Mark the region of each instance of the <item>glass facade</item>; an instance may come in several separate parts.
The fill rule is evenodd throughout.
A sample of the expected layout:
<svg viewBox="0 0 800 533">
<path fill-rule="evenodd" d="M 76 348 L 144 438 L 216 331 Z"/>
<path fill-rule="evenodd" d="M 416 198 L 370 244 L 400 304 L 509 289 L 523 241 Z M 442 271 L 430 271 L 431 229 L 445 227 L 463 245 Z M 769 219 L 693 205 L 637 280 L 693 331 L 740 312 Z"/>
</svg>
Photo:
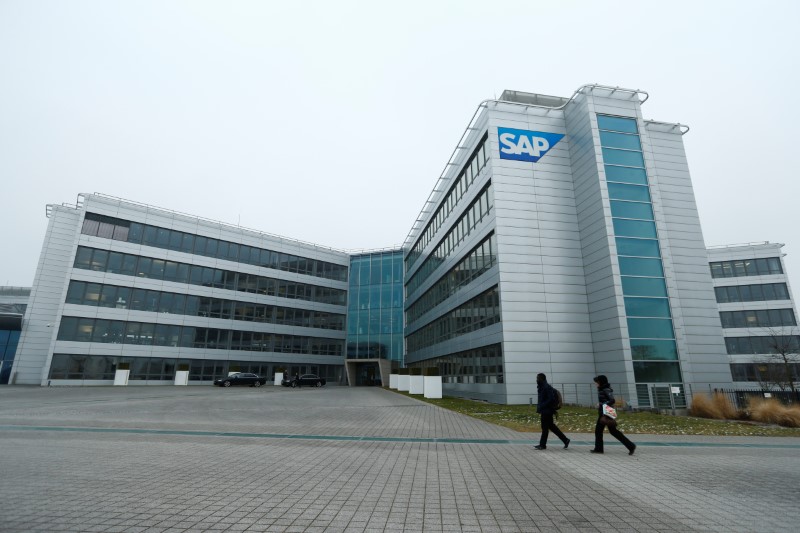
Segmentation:
<svg viewBox="0 0 800 533">
<path fill-rule="evenodd" d="M 403 361 L 403 256 L 401 249 L 396 251 L 378 252 L 351 256 L 347 324 L 346 351 L 348 359 L 365 359 L 379 358 L 388 359 L 402 365 Z"/>
<path fill-rule="evenodd" d="M 759 336 L 737 337 L 726 337 L 725 341 L 727 353 L 732 355 L 747 354 L 772 354 L 779 353 L 778 347 L 791 353 L 800 353 L 800 336 L 777 335 L 779 336 Z"/>
<path fill-rule="evenodd" d="M 774 300 L 790 300 L 788 289 L 786 283 L 773 283 L 769 284 L 725 286 L 715 287 L 715 292 L 717 303 L 742 302 L 769 301 Z"/>
<path fill-rule="evenodd" d="M 232 242 L 120 219 L 92 213 L 86 213 L 81 233 L 88 235 L 159 248 L 279 270 L 342 281 L 347 280 L 347 267 L 345 266 L 266 249 L 257 248 Z"/>
<path fill-rule="evenodd" d="M 713 278 L 741 277 L 762 275 L 783 274 L 780 257 L 772 257 L 770 258 L 750 259 L 729 261 L 711 262 L 710 265 L 711 273 Z"/>
<path fill-rule="evenodd" d="M 342 365 L 299 364 L 295 362 L 259 362 L 228 360 L 209 360 L 148 357 L 105 356 L 65 354 L 55 353 L 53 357 L 48 379 L 90 380 L 113 380 L 119 363 L 128 363 L 130 372 L 128 381 L 144 381 L 169 382 L 175 380 L 175 371 L 180 366 L 189 369 L 189 381 L 208 381 L 227 376 L 229 372 L 251 372 L 273 379 L 276 372 L 283 371 L 300 374 L 311 373 L 324 377 L 330 382 L 338 382 L 342 378 Z"/>
<path fill-rule="evenodd" d="M 250 322 L 266 323 L 324 329 L 344 330 L 345 315 L 286 307 L 176 293 L 72 280 L 69 285 L 66 303 L 71 304 L 184 315 L 228 319 Z"/>
<path fill-rule="evenodd" d="M 603 115 L 597 115 L 598 124 L 620 270 L 635 378 L 639 383 L 662 382 L 678 383 L 682 381 L 678 354 L 653 209 L 636 119 Z"/>
<path fill-rule="evenodd" d="M 260 332 L 128 321 L 65 316 L 61 320 L 57 340 L 63 341 L 162 346 L 206 349 L 307 354 L 337 356 L 343 356 L 343 341 L 335 339 Z"/>
<path fill-rule="evenodd" d="M 789 308 L 783 309 L 755 310 L 733 311 L 720 312 L 720 317 L 723 328 L 775 327 L 796 326 L 797 324 L 793 309 Z"/>
<path fill-rule="evenodd" d="M 496 323 L 500 322 L 500 302 L 498 286 L 494 287 L 431 322 L 408 336 L 408 349 L 409 353 L 489 326 Z"/>
<path fill-rule="evenodd" d="M 773 383 L 787 382 L 787 374 L 791 371 L 792 379 L 796 382 L 800 381 L 800 363 L 790 363 L 786 365 L 773 363 L 734 363 L 730 364 L 733 381 L 741 382 L 753 382 L 775 384 Z"/>
<path fill-rule="evenodd" d="M 200 266 L 154 258 L 79 246 L 73 266 L 77 268 L 201 286 L 293 299 L 297 299 L 344 306 L 346 302 L 346 291 L 332 288 L 221 269 Z"/>
<path fill-rule="evenodd" d="M 8 384 L 11 370 L 20 336 L 21 331 L 17 329 L 0 329 L 0 384 Z"/>
<path fill-rule="evenodd" d="M 469 384 L 473 383 L 500 384 L 504 383 L 502 349 L 499 343 L 479 348 L 455 353 L 440 357 L 430 359 L 409 365 L 409 367 L 428 368 L 433 367 L 438 369 L 444 383 L 464 383 Z"/>
<path fill-rule="evenodd" d="M 478 176 L 490 158 L 485 145 L 488 137 L 486 133 L 467 161 L 431 220 L 422 232 L 406 259 L 406 271 L 410 269 L 420 257 L 423 250 L 432 239 L 436 232 L 455 207 L 458 202 Z"/>
<path fill-rule="evenodd" d="M 493 209 L 494 201 L 493 190 L 489 182 L 479 195 L 474 200 L 439 243 L 430 255 L 410 278 L 407 282 L 406 289 L 407 296 L 411 295 L 444 261 L 471 232 Z"/>
</svg>

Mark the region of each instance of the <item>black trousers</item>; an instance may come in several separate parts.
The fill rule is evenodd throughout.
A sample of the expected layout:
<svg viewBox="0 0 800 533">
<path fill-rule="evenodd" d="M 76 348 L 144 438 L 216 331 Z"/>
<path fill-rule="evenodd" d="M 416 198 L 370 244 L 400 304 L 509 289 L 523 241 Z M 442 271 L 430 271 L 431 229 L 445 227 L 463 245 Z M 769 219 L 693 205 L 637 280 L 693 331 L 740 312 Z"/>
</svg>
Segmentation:
<svg viewBox="0 0 800 533">
<path fill-rule="evenodd" d="M 616 420 L 600 415 L 598 418 L 595 429 L 595 444 L 594 449 L 601 452 L 603 451 L 603 432 L 606 427 L 608 427 L 609 433 L 622 443 L 628 450 L 632 449 L 634 445 L 622 432 L 617 429 Z M 604 423 L 604 421 L 610 421 L 610 423 Z"/>
<path fill-rule="evenodd" d="M 551 430 L 565 445 L 568 441 L 568 439 L 554 422 L 554 414 L 547 414 L 541 413 L 541 419 L 542 433 L 540 439 L 540 446 L 546 446 L 549 434 Z"/>
</svg>

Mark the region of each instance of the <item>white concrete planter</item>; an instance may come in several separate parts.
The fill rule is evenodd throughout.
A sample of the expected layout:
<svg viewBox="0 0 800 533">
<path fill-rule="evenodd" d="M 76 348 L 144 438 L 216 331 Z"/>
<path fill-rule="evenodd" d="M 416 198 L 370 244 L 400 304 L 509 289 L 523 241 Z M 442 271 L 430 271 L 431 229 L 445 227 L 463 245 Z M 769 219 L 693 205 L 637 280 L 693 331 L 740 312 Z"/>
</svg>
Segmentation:
<svg viewBox="0 0 800 533">
<path fill-rule="evenodd" d="M 126 369 L 125 370 L 117 369 L 115 374 L 114 383 L 115 386 L 128 386 L 128 381 L 130 370 Z"/>
<path fill-rule="evenodd" d="M 410 377 L 409 392 L 411 394 L 422 395 L 424 392 L 424 383 L 423 376 L 419 375 L 420 376 L 415 375 Z"/>
<path fill-rule="evenodd" d="M 424 376 L 424 397 L 432 399 L 442 399 L 442 376 Z"/>
<path fill-rule="evenodd" d="M 389 388 L 392 389 L 397 390 L 398 388 L 398 379 L 399 375 L 397 374 L 390 374 L 390 379 Z"/>
<path fill-rule="evenodd" d="M 283 372 L 276 372 L 275 375 L 274 382 L 274 386 L 280 386 L 282 383 L 283 378 L 284 374 Z"/>
<path fill-rule="evenodd" d="M 409 390 L 410 381 L 409 380 L 410 376 L 408 375 L 398 375 L 398 390 L 408 392 Z"/>
<path fill-rule="evenodd" d="M 176 370 L 175 380 L 174 384 L 178 386 L 184 386 L 188 385 L 189 375 L 189 371 Z"/>
</svg>

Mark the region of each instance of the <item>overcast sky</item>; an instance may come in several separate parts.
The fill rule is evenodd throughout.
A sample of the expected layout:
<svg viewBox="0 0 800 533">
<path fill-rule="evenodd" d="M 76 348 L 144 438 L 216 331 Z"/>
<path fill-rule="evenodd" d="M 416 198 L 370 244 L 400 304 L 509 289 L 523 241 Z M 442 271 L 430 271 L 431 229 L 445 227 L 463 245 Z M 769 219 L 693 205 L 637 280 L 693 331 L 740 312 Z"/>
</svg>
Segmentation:
<svg viewBox="0 0 800 533">
<path fill-rule="evenodd" d="M 800 291 L 800 250 L 796 129 L 800 116 L 794 95 L 800 85 L 800 2 L 705 1 L 635 2 L 571 1 L 393 2 L 324 2 L 72 1 L 0 0 L 0 228 L 0 285 L 31 286 L 46 226 L 45 205 L 75 202 L 78 192 L 98 192 L 346 250 L 401 245 L 479 102 L 509 89 L 569 97 L 581 84 L 594 83 L 642 89 L 651 95 L 643 107 L 644 118 L 687 124 L 692 129 L 684 138 L 706 245 L 763 241 L 782 242 L 795 292 Z"/>
</svg>

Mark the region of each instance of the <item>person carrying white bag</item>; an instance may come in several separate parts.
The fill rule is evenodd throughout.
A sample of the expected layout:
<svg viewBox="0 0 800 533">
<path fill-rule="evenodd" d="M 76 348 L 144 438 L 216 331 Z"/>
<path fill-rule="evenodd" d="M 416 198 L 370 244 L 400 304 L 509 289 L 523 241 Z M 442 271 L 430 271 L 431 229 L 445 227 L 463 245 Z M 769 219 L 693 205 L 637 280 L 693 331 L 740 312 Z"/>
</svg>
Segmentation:
<svg viewBox="0 0 800 533">
<path fill-rule="evenodd" d="M 598 390 L 598 403 L 599 415 L 595 429 L 595 447 L 589 451 L 592 453 L 600 454 L 604 453 L 603 444 L 603 431 L 607 427 L 610 434 L 622 443 L 628 449 L 629 455 L 633 455 L 637 446 L 627 438 L 622 432 L 617 429 L 616 412 L 613 406 L 615 402 L 612 389 L 605 375 L 599 375 L 593 378 Z"/>
</svg>

